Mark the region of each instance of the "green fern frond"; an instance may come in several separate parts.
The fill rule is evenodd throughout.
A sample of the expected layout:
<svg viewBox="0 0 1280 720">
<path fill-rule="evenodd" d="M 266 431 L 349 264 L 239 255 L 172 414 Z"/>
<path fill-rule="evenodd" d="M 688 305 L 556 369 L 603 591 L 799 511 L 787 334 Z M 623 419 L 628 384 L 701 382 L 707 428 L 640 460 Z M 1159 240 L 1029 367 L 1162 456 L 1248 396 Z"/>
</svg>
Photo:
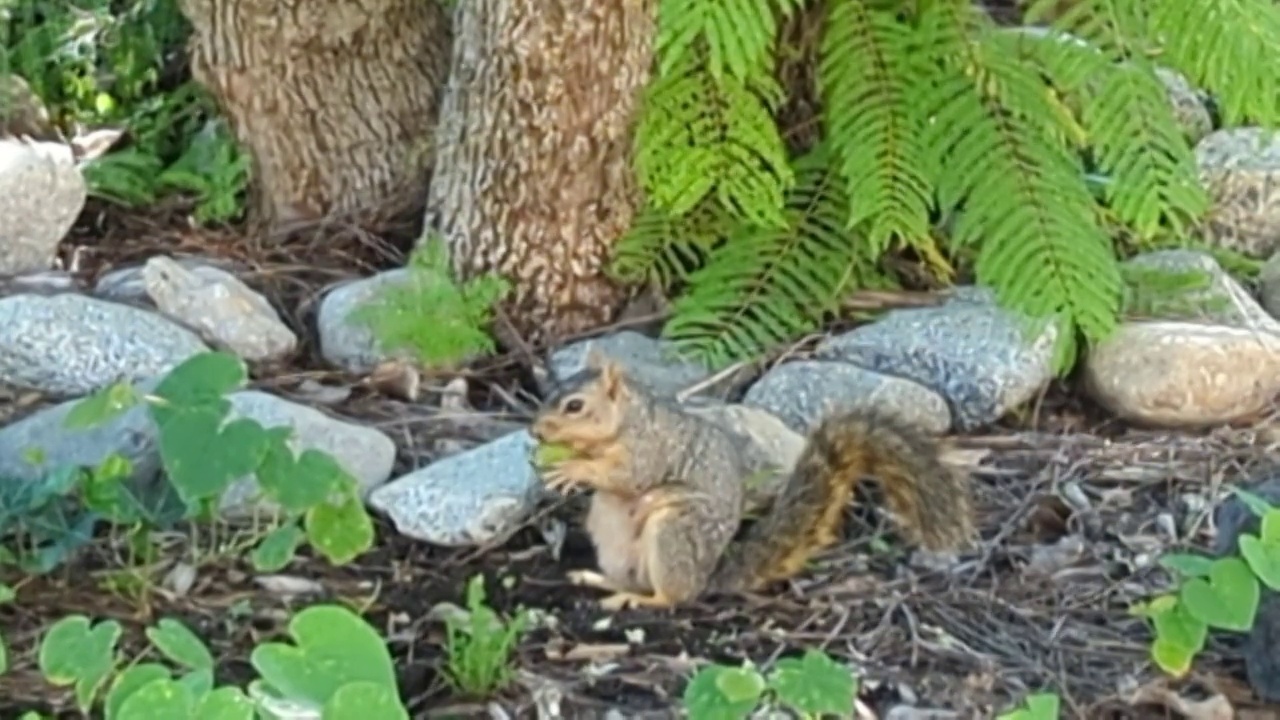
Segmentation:
<svg viewBox="0 0 1280 720">
<path fill-rule="evenodd" d="M 826 132 L 850 197 L 855 198 L 847 222 L 850 228 L 866 223 L 866 235 L 874 255 L 882 253 L 896 235 L 910 244 L 932 243 L 928 236 L 932 189 L 929 177 L 938 174 L 933 157 L 926 153 L 922 141 L 924 122 L 912 102 L 913 86 L 922 70 L 913 59 L 919 55 L 914 29 L 889 12 L 873 10 L 859 0 L 830 0 L 822 42 L 818 79 L 825 107 Z"/>
<path fill-rule="evenodd" d="M 699 0 L 695 3 L 684 0 L 662 0 L 659 6 L 659 24 L 655 47 L 661 77 L 677 72 L 681 62 L 698 53 L 699 41 L 703 41 L 706 53 L 706 69 L 717 83 L 723 83 L 727 77 L 746 83 L 767 73 L 773 62 L 773 51 L 779 25 L 796 9 L 804 5 L 804 0 Z"/>
<path fill-rule="evenodd" d="M 619 240 L 611 270 L 615 277 L 627 283 L 655 282 L 664 289 L 669 289 L 679 282 L 685 281 L 692 270 L 701 266 L 714 246 L 725 239 L 735 226 L 734 220 L 715 201 L 706 201 L 685 215 L 675 216 L 654 207 L 645 207 L 636 215 L 628 232 Z"/>
<path fill-rule="evenodd" d="M 786 223 L 781 211 L 785 194 L 795 182 L 786 149 L 771 112 L 783 98 L 783 91 L 771 77 L 765 75 L 748 84 L 726 76 L 718 83 L 693 53 L 650 86 L 636 138 L 635 166 L 650 204 L 672 215 L 684 215 L 711 194 L 732 214 L 749 223 L 777 227 Z"/>
<path fill-rule="evenodd" d="M 980 245 L 975 268 L 979 281 L 992 287 L 1003 302 L 1038 318 L 1060 317 L 1067 323 L 1057 355 L 1060 370 L 1071 360 L 1068 352 L 1077 327 L 1090 341 L 1103 337 L 1116 325 L 1122 287 L 1111 241 L 1099 224 L 1097 208 L 1085 182 L 1081 159 L 1062 141 L 1060 121 L 1045 98 L 1046 88 L 1035 66 L 1029 66 L 991 37 L 992 29 L 965 16 L 962 9 L 940 5 L 940 11 L 922 19 L 943 72 L 925 100 L 932 121 L 925 129 L 925 144 L 935 156 L 947 158 L 945 173 L 940 176 L 939 193 L 950 207 L 964 203 L 952 234 L 954 243 Z"/>
<path fill-rule="evenodd" d="M 1193 83 L 1214 93 L 1227 124 L 1248 122 L 1274 126 L 1280 119 L 1280 69 L 1273 60 L 1275 49 L 1280 42 L 1280 6 L 1273 0 L 1213 0 L 1202 2 L 1148 2 L 1150 34 L 1161 41 L 1162 61 L 1186 74 Z M 1109 0 L 1113 2 L 1136 3 L 1140 0 Z"/>
<path fill-rule="evenodd" d="M 875 257 L 867 254 L 867 245 L 845 229 L 849 201 L 838 173 L 834 170 L 830 153 L 822 147 L 796 161 L 797 186 L 788 194 L 785 210 L 787 225 L 782 229 L 739 226 L 737 232 L 711 254 L 705 266 L 689 276 L 690 290 L 673 304 L 673 316 L 663 331 L 680 348 L 716 367 L 746 358 L 816 328 L 826 313 L 834 310 L 845 289 L 853 285 L 875 285 Z"/>
</svg>

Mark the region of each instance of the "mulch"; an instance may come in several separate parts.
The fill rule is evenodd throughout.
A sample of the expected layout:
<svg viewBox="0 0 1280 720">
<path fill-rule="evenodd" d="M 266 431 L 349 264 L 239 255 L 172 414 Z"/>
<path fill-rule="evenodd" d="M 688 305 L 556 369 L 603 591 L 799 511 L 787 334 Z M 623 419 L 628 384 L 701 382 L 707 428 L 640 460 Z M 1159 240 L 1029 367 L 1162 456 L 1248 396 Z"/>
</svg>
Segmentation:
<svg viewBox="0 0 1280 720">
<path fill-rule="evenodd" d="M 1056 384 L 1029 413 L 983 435 L 957 439 L 974 462 L 983 542 L 952 568 L 936 568 L 857 531 L 801 578 L 763 595 L 709 599 L 678 611 L 634 610 L 611 615 L 593 604 L 599 592 L 567 585 L 564 570 L 591 565 L 591 551 L 575 520 L 573 499 L 547 507 L 498 548 L 442 548 L 404 539 L 380 519 L 376 548 L 349 567 L 333 567 L 304 553 L 276 577 L 258 577 L 244 561 L 206 556 L 189 591 L 177 593 L 163 581 L 175 561 L 189 561 L 188 535 L 167 536 L 167 561 L 123 575 L 120 538 L 105 536 L 72 564 L 39 578 L 0 577 L 18 587 L 18 602 L 0 609 L 0 630 L 10 648 L 11 670 L 0 678 L 0 717 L 15 717 L 30 709 L 76 718 L 69 691 L 46 685 L 35 666 L 35 646 L 47 625 L 70 612 L 123 623 L 126 652 L 143 650 L 142 628 L 163 616 L 178 617 L 204 637 L 219 660 L 219 680 L 243 682 L 254 676 L 247 659 L 252 645 L 281 635 L 292 611 L 319 601 L 349 602 L 383 633 L 397 661 L 402 691 L 415 717 L 491 717 L 490 700 L 518 719 L 558 703 L 564 717 L 598 717 L 613 707 L 632 717 L 669 717 L 688 675 L 705 661 L 760 664 L 814 646 L 858 668 L 863 678 L 862 702 L 880 717 L 898 703 L 956 711 L 951 717 L 991 718 L 1033 691 L 1059 691 L 1065 718 L 1179 718 L 1158 704 L 1134 704 L 1135 697 L 1165 688 L 1192 699 L 1222 692 L 1241 710 L 1250 702 L 1234 637 L 1213 638 L 1191 677 L 1177 683 L 1161 677 L 1148 660 L 1149 629 L 1128 608 L 1168 587 L 1156 559 L 1170 548 L 1208 545 L 1212 508 L 1225 486 L 1257 473 L 1277 441 L 1269 418 L 1247 427 L 1199 433 L 1153 432 L 1123 427 Z M 483 442 L 518 427 L 536 401 L 527 381 L 528 356 L 503 356 L 446 377 L 427 378 L 427 399 L 414 403 L 381 395 L 362 378 L 324 368 L 317 360 L 311 331 L 316 303 L 327 286 L 402 263 L 406 244 L 337 226 L 274 247 L 231 230 L 196 230 L 186 225 L 180 203 L 138 214 L 91 202 L 67 244 L 65 259 L 84 280 L 161 252 L 219 257 L 243 264 L 242 280 L 266 295 L 305 341 L 298 357 L 282 367 L 254 367 L 254 385 L 314 405 L 317 385 L 341 389 L 325 411 L 384 429 L 399 444 L 398 473 L 421 466 L 451 445 Z M 457 698 L 444 679 L 442 608 L 463 604 L 465 582 L 483 573 L 491 605 L 505 614 L 519 607 L 535 609 L 543 619 L 517 649 L 516 681 L 496 699 Z M 473 413 L 438 407 L 442 387 L 459 376 L 466 379 Z M 852 525 L 876 522 L 873 514 L 851 513 Z"/>
</svg>

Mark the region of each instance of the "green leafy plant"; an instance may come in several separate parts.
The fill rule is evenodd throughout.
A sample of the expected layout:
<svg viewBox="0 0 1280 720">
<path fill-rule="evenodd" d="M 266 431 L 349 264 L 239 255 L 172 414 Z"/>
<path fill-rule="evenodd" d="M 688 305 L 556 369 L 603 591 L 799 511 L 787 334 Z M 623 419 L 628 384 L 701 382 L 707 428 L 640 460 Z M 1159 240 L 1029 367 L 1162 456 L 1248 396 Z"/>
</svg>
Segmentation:
<svg viewBox="0 0 1280 720">
<path fill-rule="evenodd" d="M 261 706 L 267 708 L 300 708 L 320 711 L 323 718 L 350 718 L 371 717 L 380 720 L 408 720 L 409 716 L 400 701 L 394 667 L 385 643 L 376 631 L 359 616 L 340 606 L 324 605 L 310 607 L 294 616 L 289 623 L 289 634 L 294 643 L 266 643 L 254 649 L 250 661 L 261 677 L 249 685 L 249 692 Z"/>
<path fill-rule="evenodd" d="M 215 659 L 203 641 L 181 622 L 166 617 L 145 631 L 150 646 L 133 659 L 122 658 L 117 646 L 123 629 L 114 619 L 95 623 L 83 615 L 66 616 L 50 627 L 41 640 L 38 656 L 40 671 L 53 686 L 71 686 L 82 714 L 100 704 L 105 720 L 145 720 L 157 717 L 199 720 L 247 720 L 288 717 L 288 710 L 297 709 L 336 720 L 407 720 L 408 715 L 400 701 L 392 663 L 384 642 L 362 618 L 341 606 L 321 605 L 303 609 L 291 619 L 288 630 L 294 644 L 270 642 L 256 646 L 250 660 L 260 677 L 250 683 L 248 693 L 235 686 L 215 686 Z"/>
<path fill-rule="evenodd" d="M 408 350 L 420 362 L 429 368 L 454 364 L 476 353 L 494 351 L 494 342 L 487 330 L 494 304 L 509 291 L 510 283 L 496 276 L 483 276 L 459 284 L 452 279 L 449 272 L 447 251 L 438 236 L 428 236 L 415 248 L 406 266 L 407 279 L 387 284 L 375 297 L 351 314 L 350 321 L 369 327 L 382 346 L 389 350 Z"/>
<path fill-rule="evenodd" d="M 304 537 L 315 550 L 335 564 L 346 564 L 373 545 L 373 524 L 360 497 L 357 481 L 328 454 L 309 448 L 296 455 L 288 444 L 291 432 L 288 427 L 265 428 L 250 418 L 230 419 L 231 403 L 224 395 L 243 386 L 248 376 L 243 362 L 228 353 L 212 352 L 192 356 L 161 379 L 152 393 L 144 393 L 128 383 L 117 383 L 82 400 L 66 417 L 65 424 L 72 429 L 94 426 L 142 402 L 158 430 L 160 457 L 168 480 L 188 519 L 208 517 L 236 479 L 255 476 L 263 497 L 276 505 L 281 522 L 260 541 L 251 558 L 260 569 L 280 569 Z"/>
<path fill-rule="evenodd" d="M 447 636 L 445 676 L 458 691 L 474 697 L 483 697 L 503 688 L 511 678 L 511 654 L 531 622 L 531 615 L 521 608 L 505 623 L 487 603 L 483 576 L 478 574 L 469 579 L 466 592 L 466 612 L 457 616 L 447 616 L 445 620 Z"/>
<path fill-rule="evenodd" d="M 1242 533 L 1238 540 L 1239 554 L 1213 558 L 1191 553 L 1170 554 L 1161 558 L 1160 564 L 1181 579 L 1177 590 L 1134 606 L 1130 612 L 1149 619 L 1155 634 L 1151 647 L 1152 660 L 1165 672 L 1178 677 L 1185 675 L 1204 646 L 1210 629 L 1244 633 L 1252 629 L 1261 598 L 1262 584 L 1272 590 L 1280 590 L 1280 511 L 1258 496 L 1238 488 L 1233 491 L 1261 521 L 1259 535 Z"/>
<path fill-rule="evenodd" d="M 1280 85 L 1280 72 L 1263 60 L 1280 37 L 1280 7 L 1268 0 L 1182 5 L 1141 0 L 1076 0 L 1059 16 L 1059 0 L 1029 2 L 1026 21 L 1050 27 L 1039 33 L 999 27 L 979 5 L 968 0 L 784 0 L 736 5 L 669 2 L 658 3 L 657 70 L 646 92 L 636 143 L 635 166 L 647 203 L 618 249 L 614 272 L 627 281 L 653 280 L 678 296 L 664 334 L 679 347 L 716 366 L 743 359 L 816 328 L 853 289 L 894 286 L 899 280 L 879 262 L 890 251 L 916 258 L 941 282 L 970 269 L 979 283 L 992 287 L 1001 303 L 1034 319 L 1062 322 L 1054 365 L 1063 373 L 1073 365 L 1080 342 L 1097 342 L 1116 327 L 1124 292 L 1117 256 L 1128 250 L 1188 241 L 1209 204 L 1194 158 L 1153 58 L 1215 95 L 1227 123 L 1275 124 L 1280 106 L 1270 100 Z M 815 142 L 785 141 L 795 128 L 780 123 L 782 105 L 794 98 L 819 110 Z M 777 67 L 809 56 L 815 86 L 781 86 Z M 817 30 L 813 47 L 779 43 L 781 27 L 795 21 Z M 1212 52 L 1217 37 L 1242 38 L 1226 54 Z"/>
<path fill-rule="evenodd" d="M 748 662 L 740 667 L 710 665 L 696 673 L 686 687 L 683 697 L 684 704 L 691 720 L 730 720 L 748 717 L 762 705 L 791 710 L 803 718 L 816 718 L 826 715 L 846 717 L 851 714 L 858 691 L 858 680 L 850 669 L 834 661 L 824 652 L 812 648 L 799 657 L 784 658 L 777 661 L 767 677 Z"/>
</svg>

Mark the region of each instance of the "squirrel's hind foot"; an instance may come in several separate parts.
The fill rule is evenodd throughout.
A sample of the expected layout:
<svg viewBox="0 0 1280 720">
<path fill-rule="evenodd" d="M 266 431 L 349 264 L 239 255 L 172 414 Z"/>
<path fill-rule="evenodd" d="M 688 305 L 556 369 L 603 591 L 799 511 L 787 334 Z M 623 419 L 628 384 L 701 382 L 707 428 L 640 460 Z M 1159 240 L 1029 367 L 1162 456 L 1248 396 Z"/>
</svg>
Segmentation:
<svg viewBox="0 0 1280 720">
<path fill-rule="evenodd" d="M 599 604 L 603 609 L 616 612 L 627 608 L 669 608 L 674 606 L 678 603 L 661 594 L 645 594 L 625 591 L 615 593 L 600 600 Z"/>
<path fill-rule="evenodd" d="M 570 583 L 578 586 L 589 587 L 615 592 L 620 592 L 625 589 L 603 574 L 592 570 L 582 569 L 567 571 L 566 577 Z"/>
</svg>

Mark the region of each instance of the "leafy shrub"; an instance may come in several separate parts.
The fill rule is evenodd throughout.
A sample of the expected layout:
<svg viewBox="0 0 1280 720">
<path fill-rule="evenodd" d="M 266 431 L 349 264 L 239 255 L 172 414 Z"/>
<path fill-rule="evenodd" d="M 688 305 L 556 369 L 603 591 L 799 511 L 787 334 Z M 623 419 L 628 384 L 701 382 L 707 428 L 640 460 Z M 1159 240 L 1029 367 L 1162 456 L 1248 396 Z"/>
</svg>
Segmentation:
<svg viewBox="0 0 1280 720">
<path fill-rule="evenodd" d="M 1152 58 L 1213 93 L 1228 125 L 1280 121 L 1280 72 L 1265 58 L 1280 39 L 1280 7 L 1270 0 L 1185 4 L 1129 0 L 1034 0 L 1027 13 L 1034 24 L 1067 7 L 1044 34 L 1000 28 L 971 0 L 783 0 L 733 5 L 660 2 L 656 73 L 648 89 L 636 141 L 636 168 L 648 203 L 619 249 L 614 272 L 628 280 L 651 279 L 680 295 L 664 333 L 681 347 L 716 366 L 730 363 L 812 330 L 854 289 L 897 284 L 878 262 L 891 249 L 914 256 L 940 281 L 950 281 L 961 261 L 1006 304 L 1035 318 L 1060 317 L 1064 324 L 1054 362 L 1061 372 L 1072 367 L 1079 341 L 1096 342 L 1114 330 L 1124 292 L 1116 256 L 1128 250 L 1184 241 L 1209 205 L 1192 155 Z M 812 147 L 789 148 L 778 117 L 786 100 L 813 90 L 821 136 Z M 778 79 L 779 64 L 802 62 L 810 52 L 815 88 L 783 86 Z M 818 41 L 803 47 L 778 42 L 780 27 L 798 21 L 813 29 Z M 1220 53 L 1217 38 L 1231 38 L 1230 49 Z M 1070 42 L 1061 30 L 1087 42 Z"/>
<path fill-rule="evenodd" d="M 450 366 L 476 353 L 492 352 L 496 346 L 487 331 L 495 302 L 508 292 L 510 285 L 505 280 L 493 275 L 479 277 L 460 283 L 453 281 L 449 270 L 447 253 L 439 236 L 430 236 L 416 246 L 406 266 L 407 280 L 388 284 L 372 299 L 353 312 L 349 320 L 369 327 L 384 349 L 389 351 L 408 350 L 416 360 L 429 367 Z"/>
<path fill-rule="evenodd" d="M 1131 608 L 1133 613 L 1146 618 L 1152 625 L 1155 635 L 1151 647 L 1151 656 L 1156 665 L 1169 674 L 1180 677 L 1188 673 L 1196 656 L 1203 649 L 1210 628 L 1241 633 L 1249 632 L 1253 627 L 1261 597 L 1261 584 L 1272 590 L 1280 591 L 1280 511 L 1255 494 L 1237 488 L 1233 491 L 1261 521 L 1259 535 L 1242 533 L 1238 540 L 1239 554 L 1214 559 L 1193 553 L 1168 554 L 1159 563 L 1179 577 L 1180 582 L 1175 592 L 1162 595 Z"/>
</svg>

